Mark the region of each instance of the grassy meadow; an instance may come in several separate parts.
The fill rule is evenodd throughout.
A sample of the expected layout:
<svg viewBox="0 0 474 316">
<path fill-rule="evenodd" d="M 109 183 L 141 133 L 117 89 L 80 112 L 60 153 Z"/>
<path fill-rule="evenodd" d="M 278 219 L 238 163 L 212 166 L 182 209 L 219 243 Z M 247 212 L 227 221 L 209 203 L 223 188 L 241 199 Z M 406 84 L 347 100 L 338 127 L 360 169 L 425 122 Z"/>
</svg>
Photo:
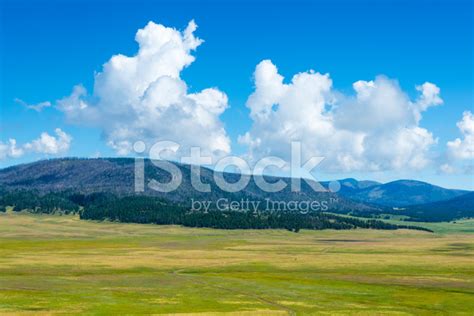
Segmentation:
<svg viewBox="0 0 474 316">
<path fill-rule="evenodd" d="M 237 230 L 231 231 L 163 226 L 81 221 L 75 216 L 35 215 L 9 212 L 0 214 L 0 314 L 134 314 L 138 313 L 212 315 L 303 315 L 311 314 L 344 315 L 414 315 L 474 315 L 474 221 L 460 221 L 455 224 L 431 224 L 435 234 L 418 231 L 401 230 L 395 231 L 358 230 L 346 231 L 303 231 L 296 233 L 280 230 Z"/>
</svg>

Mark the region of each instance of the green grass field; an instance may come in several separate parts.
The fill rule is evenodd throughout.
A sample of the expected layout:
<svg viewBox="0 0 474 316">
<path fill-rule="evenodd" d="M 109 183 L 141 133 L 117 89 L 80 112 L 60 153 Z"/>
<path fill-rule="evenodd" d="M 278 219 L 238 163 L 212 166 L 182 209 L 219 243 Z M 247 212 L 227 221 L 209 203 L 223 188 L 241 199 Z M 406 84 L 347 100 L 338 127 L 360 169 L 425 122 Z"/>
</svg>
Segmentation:
<svg viewBox="0 0 474 316">
<path fill-rule="evenodd" d="M 394 231 L 356 230 L 350 231 L 302 231 L 298 234 L 280 230 L 240 230 L 230 231 L 162 226 L 79 221 L 78 217 L 20 214 L 0 213 L 0 314 L 133 314 L 137 313 L 174 314 L 186 313 L 212 315 L 295 315 L 318 314 L 438 315 L 457 314 L 474 315 L 474 221 L 466 221 L 455 224 L 431 224 L 437 233 L 404 230 Z"/>
</svg>

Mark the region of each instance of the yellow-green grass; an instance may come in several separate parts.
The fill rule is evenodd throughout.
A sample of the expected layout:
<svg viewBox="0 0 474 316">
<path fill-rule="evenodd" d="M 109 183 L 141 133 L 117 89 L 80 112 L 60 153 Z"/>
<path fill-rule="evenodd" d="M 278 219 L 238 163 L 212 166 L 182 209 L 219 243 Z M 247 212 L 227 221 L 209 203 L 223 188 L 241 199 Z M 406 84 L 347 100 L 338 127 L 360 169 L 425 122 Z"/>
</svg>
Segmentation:
<svg viewBox="0 0 474 316">
<path fill-rule="evenodd" d="M 390 220 L 386 220 L 386 222 L 402 225 L 409 225 L 422 226 L 430 229 L 434 231 L 439 234 L 465 233 L 469 233 L 474 235 L 474 219 L 470 219 L 458 220 L 450 222 L 430 222 L 424 223 L 416 222 L 404 221 L 397 219 L 392 219 Z"/>
<path fill-rule="evenodd" d="M 185 228 L 174 226 L 164 226 L 82 221 L 73 216 L 57 216 L 9 213 L 0 213 L 0 314 L 62 314 L 100 314 L 177 313 L 248 315 L 324 314 L 435 315 L 458 314 L 472 315 L 474 310 L 474 234 L 445 228 L 442 234 L 407 230 L 389 231 L 363 230 L 341 231 L 302 231 L 296 234 L 282 230 L 222 230 Z M 458 225 L 474 227 L 473 220 Z"/>
</svg>

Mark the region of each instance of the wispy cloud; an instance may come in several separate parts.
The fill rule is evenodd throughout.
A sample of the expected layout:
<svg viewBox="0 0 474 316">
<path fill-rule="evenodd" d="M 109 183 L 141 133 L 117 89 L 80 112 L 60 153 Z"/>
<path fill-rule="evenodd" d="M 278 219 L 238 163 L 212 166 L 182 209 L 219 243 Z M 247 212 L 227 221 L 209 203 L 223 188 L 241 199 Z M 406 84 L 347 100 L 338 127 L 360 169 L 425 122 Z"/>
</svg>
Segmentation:
<svg viewBox="0 0 474 316">
<path fill-rule="evenodd" d="M 14 101 L 19 104 L 29 109 L 34 110 L 38 112 L 40 112 L 45 108 L 49 107 L 52 105 L 50 101 L 47 101 L 41 102 L 37 104 L 29 104 L 22 100 L 18 98 L 15 98 Z"/>
</svg>

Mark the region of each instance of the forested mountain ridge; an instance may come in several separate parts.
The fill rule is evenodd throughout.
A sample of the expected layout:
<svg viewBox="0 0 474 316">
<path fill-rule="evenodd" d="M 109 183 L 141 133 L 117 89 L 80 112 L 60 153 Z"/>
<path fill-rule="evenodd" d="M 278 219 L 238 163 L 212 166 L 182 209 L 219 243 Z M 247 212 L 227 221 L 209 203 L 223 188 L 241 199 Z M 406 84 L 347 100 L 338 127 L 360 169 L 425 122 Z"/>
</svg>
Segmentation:
<svg viewBox="0 0 474 316">
<path fill-rule="evenodd" d="M 172 163 L 182 172 L 182 183 L 176 190 L 166 193 L 155 191 L 146 185 L 151 179 L 161 182 L 167 182 L 170 178 L 170 173 L 156 166 L 149 160 L 144 160 L 145 180 L 145 191 L 135 193 L 135 160 L 131 158 L 101 158 L 93 159 L 71 158 L 60 158 L 19 165 L 0 170 L 0 206 L 14 206 L 46 212 L 51 212 L 57 209 L 72 211 L 78 211 L 80 207 L 96 205 L 100 199 L 113 203 L 120 199 L 138 195 L 139 199 L 153 198 L 154 203 L 158 201 L 172 208 L 179 207 L 190 209 L 192 200 L 205 200 L 215 202 L 221 198 L 234 201 L 247 200 L 262 202 L 269 200 L 274 201 L 313 201 L 325 203 L 327 207 L 323 207 L 320 211 L 366 217 L 379 217 L 383 214 L 405 215 L 415 220 L 426 221 L 452 220 L 457 218 L 474 216 L 474 196 L 467 191 L 446 189 L 422 182 L 411 180 L 401 180 L 383 184 L 373 181 L 358 181 L 352 178 L 339 180 L 340 189 L 336 194 L 327 190 L 323 192 L 316 192 L 303 180 L 300 192 L 291 192 L 290 178 L 265 176 L 268 182 L 283 181 L 289 185 L 280 192 L 270 193 L 261 190 L 255 183 L 255 177 L 243 175 L 250 178 L 249 184 L 240 191 L 230 194 L 215 184 L 214 171 L 201 167 L 201 181 L 210 185 L 211 193 L 200 192 L 191 186 L 191 165 Z M 233 172 L 220 174 L 231 183 L 236 181 L 242 176 Z M 324 188 L 330 188 L 330 182 L 320 182 Z"/>
<path fill-rule="evenodd" d="M 59 159 L 45 160 L 29 164 L 20 165 L 0 170 L 0 185 L 6 190 L 33 190 L 42 194 L 66 191 L 83 194 L 100 193 L 106 192 L 121 196 L 134 194 L 135 167 L 133 158 L 108 158 L 86 159 L 63 158 Z M 327 201 L 330 211 L 347 213 L 352 210 L 371 212 L 381 211 L 382 207 L 377 207 L 366 203 L 350 200 L 330 192 L 316 192 L 303 180 L 300 192 L 292 192 L 289 184 L 292 179 L 281 177 L 264 177 L 270 182 L 281 180 L 289 185 L 281 192 L 269 193 L 265 192 L 256 185 L 252 175 L 248 185 L 241 191 L 234 193 L 226 192 L 217 186 L 214 180 L 212 170 L 205 168 L 201 168 L 201 181 L 211 186 L 211 192 L 207 193 L 197 191 L 192 187 L 190 179 L 190 166 L 173 162 L 183 174 L 181 185 L 174 191 L 167 193 L 158 192 L 145 185 L 145 190 L 142 195 L 158 197 L 175 203 L 188 204 L 192 199 L 201 200 L 216 200 L 223 197 L 235 200 L 246 199 L 260 200 L 269 199 L 281 201 L 302 201 L 306 200 Z M 161 182 L 167 182 L 170 177 L 169 173 L 157 167 L 149 160 L 145 160 L 145 183 L 152 179 Z M 241 175 L 230 173 L 224 173 L 224 177 L 230 182 L 235 182 Z"/>
</svg>

